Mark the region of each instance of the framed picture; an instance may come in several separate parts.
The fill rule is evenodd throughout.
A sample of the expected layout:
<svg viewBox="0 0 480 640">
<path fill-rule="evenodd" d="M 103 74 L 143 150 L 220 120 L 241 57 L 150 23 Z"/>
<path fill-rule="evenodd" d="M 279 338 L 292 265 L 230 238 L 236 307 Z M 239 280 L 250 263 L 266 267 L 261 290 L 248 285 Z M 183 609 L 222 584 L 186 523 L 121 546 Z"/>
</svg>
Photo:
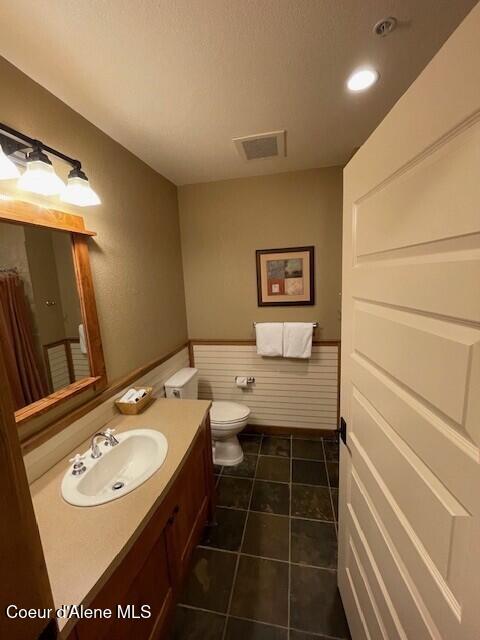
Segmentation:
<svg viewBox="0 0 480 640">
<path fill-rule="evenodd" d="M 256 250 L 258 306 L 313 305 L 315 301 L 314 290 L 314 246 L 299 247 L 263 250 Z"/>
</svg>

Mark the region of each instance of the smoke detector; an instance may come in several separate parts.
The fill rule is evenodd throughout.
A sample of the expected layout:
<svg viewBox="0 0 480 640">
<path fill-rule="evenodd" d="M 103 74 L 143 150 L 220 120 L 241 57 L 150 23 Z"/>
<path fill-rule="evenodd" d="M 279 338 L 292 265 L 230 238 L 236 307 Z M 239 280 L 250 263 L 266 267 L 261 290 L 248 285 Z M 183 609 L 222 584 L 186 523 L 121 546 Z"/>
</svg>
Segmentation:
<svg viewBox="0 0 480 640">
<path fill-rule="evenodd" d="M 241 158 L 246 160 L 250 160 L 273 157 L 286 157 L 286 131 L 284 130 L 270 132 L 241 137 L 233 138 L 232 141 L 234 143 Z"/>
<path fill-rule="evenodd" d="M 380 37 L 384 37 L 388 35 L 396 28 L 397 24 L 397 18 L 390 16 L 379 21 L 375 24 L 373 28 L 373 32 Z"/>
</svg>

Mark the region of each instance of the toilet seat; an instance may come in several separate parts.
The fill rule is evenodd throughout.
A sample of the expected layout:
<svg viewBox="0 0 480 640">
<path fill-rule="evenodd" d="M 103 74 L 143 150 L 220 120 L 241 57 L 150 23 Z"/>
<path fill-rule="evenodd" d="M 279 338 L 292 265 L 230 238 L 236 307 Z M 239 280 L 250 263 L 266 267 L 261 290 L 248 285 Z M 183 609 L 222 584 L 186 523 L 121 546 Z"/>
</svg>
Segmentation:
<svg viewBox="0 0 480 640">
<path fill-rule="evenodd" d="M 222 422 L 224 423 L 216 422 L 211 422 L 211 426 L 212 430 L 219 431 L 226 430 L 224 431 L 229 431 L 239 426 L 241 431 L 245 425 L 245 419 L 234 422 Z"/>
<path fill-rule="evenodd" d="M 217 426 L 221 428 L 223 426 L 232 426 L 241 422 L 247 419 L 250 413 L 250 409 L 245 405 L 238 403 L 226 401 L 213 401 L 210 413 L 211 422 L 212 426 Z"/>
</svg>

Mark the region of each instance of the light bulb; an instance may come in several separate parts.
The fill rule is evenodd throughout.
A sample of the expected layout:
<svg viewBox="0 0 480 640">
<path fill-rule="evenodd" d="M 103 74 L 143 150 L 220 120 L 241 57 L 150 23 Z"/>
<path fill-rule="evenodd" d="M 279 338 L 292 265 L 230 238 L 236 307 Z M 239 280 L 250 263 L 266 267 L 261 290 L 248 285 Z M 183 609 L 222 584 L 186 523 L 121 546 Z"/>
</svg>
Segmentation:
<svg viewBox="0 0 480 640">
<path fill-rule="evenodd" d="M 13 162 L 4 152 L 0 145 L 0 180 L 5 180 L 17 178 L 21 175 L 17 167 Z"/>
<path fill-rule="evenodd" d="M 45 196 L 55 195 L 60 193 L 65 189 L 65 185 L 55 172 L 51 162 L 48 157 L 39 149 L 35 149 L 28 155 L 26 169 L 23 175 L 19 179 L 17 185 L 20 189 Z"/>
<path fill-rule="evenodd" d="M 83 207 L 84 206 L 93 206 L 101 204 L 101 200 L 95 191 L 90 187 L 88 179 L 84 172 L 79 168 L 73 168 L 68 177 L 67 185 L 61 196 L 61 200 L 67 203 Z"/>
<path fill-rule="evenodd" d="M 377 71 L 373 69 L 367 68 L 362 68 L 364 69 L 359 69 L 352 73 L 348 79 L 347 84 L 348 89 L 353 92 L 357 92 L 365 90 L 372 86 L 378 79 L 379 75 Z"/>
</svg>

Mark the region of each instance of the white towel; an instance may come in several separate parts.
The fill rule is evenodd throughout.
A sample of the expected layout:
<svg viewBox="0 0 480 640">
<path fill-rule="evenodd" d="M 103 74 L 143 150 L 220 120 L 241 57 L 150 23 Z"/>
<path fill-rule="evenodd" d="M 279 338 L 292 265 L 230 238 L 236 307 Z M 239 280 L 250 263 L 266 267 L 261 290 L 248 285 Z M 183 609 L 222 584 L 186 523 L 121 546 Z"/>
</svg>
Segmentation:
<svg viewBox="0 0 480 640">
<path fill-rule="evenodd" d="M 256 335 L 257 353 L 262 356 L 274 357 L 283 355 L 283 323 L 256 323 Z"/>
<path fill-rule="evenodd" d="M 80 350 L 82 354 L 87 354 L 87 350 L 85 333 L 84 326 L 83 324 L 80 324 L 78 328 L 79 336 Z"/>
<path fill-rule="evenodd" d="M 311 357 L 313 330 L 313 323 L 284 323 L 283 340 L 283 356 L 287 358 L 301 358 L 306 359 Z"/>
</svg>

